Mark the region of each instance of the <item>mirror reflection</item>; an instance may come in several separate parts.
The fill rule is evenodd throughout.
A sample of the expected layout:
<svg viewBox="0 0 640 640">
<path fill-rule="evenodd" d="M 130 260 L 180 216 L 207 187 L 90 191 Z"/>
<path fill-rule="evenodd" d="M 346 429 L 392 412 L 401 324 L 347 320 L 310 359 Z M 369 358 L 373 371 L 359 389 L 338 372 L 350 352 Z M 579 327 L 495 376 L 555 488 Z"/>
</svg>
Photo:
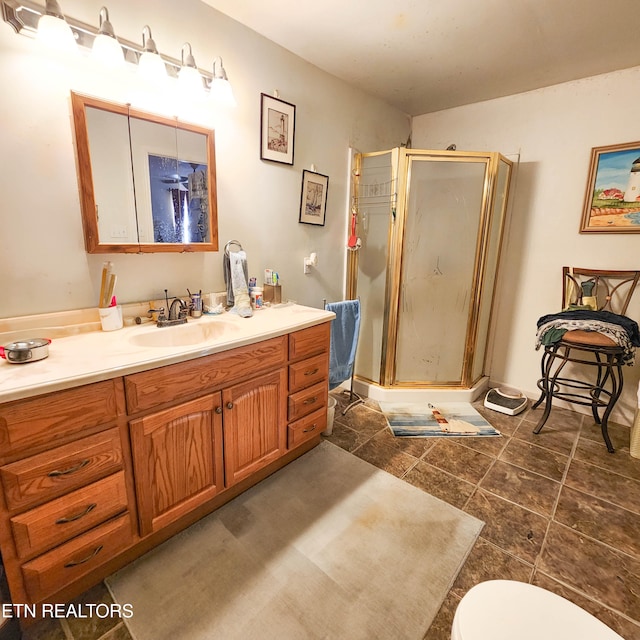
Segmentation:
<svg viewBox="0 0 640 640">
<path fill-rule="evenodd" d="M 72 93 L 78 163 L 78 171 L 87 251 L 91 253 L 112 252 L 217 251 L 217 223 L 213 132 L 197 126 L 134 110 L 125 105 L 119 105 Z"/>
</svg>

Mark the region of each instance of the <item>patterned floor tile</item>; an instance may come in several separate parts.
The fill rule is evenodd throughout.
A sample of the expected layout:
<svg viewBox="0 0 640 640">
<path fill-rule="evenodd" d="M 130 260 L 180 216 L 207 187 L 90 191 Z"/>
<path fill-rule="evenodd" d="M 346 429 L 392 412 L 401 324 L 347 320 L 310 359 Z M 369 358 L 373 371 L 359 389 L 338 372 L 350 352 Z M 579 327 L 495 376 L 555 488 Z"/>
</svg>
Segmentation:
<svg viewBox="0 0 640 640">
<path fill-rule="evenodd" d="M 479 485 L 484 490 L 504 498 L 521 506 L 544 516 L 551 516 L 557 498 L 561 487 L 560 483 L 514 465 L 498 460 L 491 468 Z"/>
<path fill-rule="evenodd" d="M 381 469 L 398 477 L 402 476 L 413 466 L 418 462 L 416 458 L 400 451 L 394 447 L 369 440 L 365 444 L 354 450 L 354 454 L 373 465 Z"/>
<path fill-rule="evenodd" d="M 480 489 L 474 494 L 464 510 L 487 523 L 481 533 L 481 537 L 493 543 L 498 547 L 524 561 L 533 564 L 542 547 L 548 524 L 548 519 L 501 498 Z"/>
<path fill-rule="evenodd" d="M 544 447 L 521 440 L 517 438 L 512 438 L 500 455 L 500 459 L 543 476 L 555 481 L 561 481 L 563 477 L 569 462 L 569 457 Z"/>
<path fill-rule="evenodd" d="M 422 457 L 424 461 L 469 482 L 476 483 L 480 481 L 494 461 L 493 457 L 474 451 L 447 438 L 439 438 L 435 446 Z"/>
<path fill-rule="evenodd" d="M 533 426 L 530 422 L 523 421 L 514 434 L 513 438 L 550 450 L 563 455 L 570 456 L 574 448 L 579 434 L 578 430 L 560 430 L 545 426 L 541 432 L 537 434 L 533 433 Z"/>
<path fill-rule="evenodd" d="M 575 454 L 575 458 L 633 479 L 640 480 L 640 459 L 632 458 L 627 452 L 619 450 L 612 454 L 607 451 L 604 441 L 599 442 L 585 438 L 579 438 L 578 445 Z"/>
<path fill-rule="evenodd" d="M 523 582 L 529 582 L 533 572 L 533 566 L 520 560 L 481 537 L 473 548 L 452 587 L 451 592 L 460 598 L 472 587 L 481 582 L 498 579 L 513 580 Z"/>
<path fill-rule="evenodd" d="M 640 627 L 622 616 L 594 600 L 590 599 L 541 573 L 537 572 L 534 576 L 532 583 L 569 600 L 594 616 L 624 638 L 629 639 L 640 638 Z"/>
<path fill-rule="evenodd" d="M 626 553 L 640 557 L 640 539 L 637 534 L 640 529 L 640 515 L 617 506 L 606 501 L 565 486 L 562 491 L 555 516 L 556 521 L 569 527 L 575 531 L 586 535 Z"/>
<path fill-rule="evenodd" d="M 594 495 L 632 511 L 640 514 L 640 481 L 635 480 L 592 464 L 587 463 L 580 460 L 573 460 L 570 464 L 566 479 L 565 484 L 586 494 Z"/>
<path fill-rule="evenodd" d="M 610 608 L 620 612 L 634 620 L 640 620 L 640 559 L 632 557 L 585 536 L 563 525 L 552 522 L 538 567 L 546 574 L 568 585 Z"/>
<path fill-rule="evenodd" d="M 456 477 L 420 460 L 416 465 L 409 470 L 403 477 L 403 480 L 422 489 L 432 495 L 443 500 L 456 507 L 462 509 L 475 489 L 475 485 Z"/>
</svg>

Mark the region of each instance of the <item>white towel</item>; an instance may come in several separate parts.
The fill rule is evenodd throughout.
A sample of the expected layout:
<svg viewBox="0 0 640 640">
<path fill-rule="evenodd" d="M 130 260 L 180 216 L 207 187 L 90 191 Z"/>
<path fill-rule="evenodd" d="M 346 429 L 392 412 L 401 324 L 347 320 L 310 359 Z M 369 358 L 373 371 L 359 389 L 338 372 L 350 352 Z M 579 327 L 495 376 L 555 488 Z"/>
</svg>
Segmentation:
<svg viewBox="0 0 640 640">
<path fill-rule="evenodd" d="M 248 289 L 248 285 L 245 274 L 247 270 L 246 265 L 246 254 L 243 250 L 238 252 L 229 252 L 230 262 L 231 282 L 234 298 L 234 305 L 230 312 L 235 313 L 243 317 L 249 317 L 253 316 Z"/>
</svg>

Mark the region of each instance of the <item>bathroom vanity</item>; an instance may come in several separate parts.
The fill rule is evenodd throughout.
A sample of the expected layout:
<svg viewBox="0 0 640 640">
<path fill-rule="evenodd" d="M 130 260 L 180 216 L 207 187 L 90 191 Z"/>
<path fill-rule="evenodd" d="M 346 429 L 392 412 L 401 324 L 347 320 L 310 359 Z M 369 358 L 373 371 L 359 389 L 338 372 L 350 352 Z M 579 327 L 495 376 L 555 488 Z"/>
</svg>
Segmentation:
<svg viewBox="0 0 640 640">
<path fill-rule="evenodd" d="M 262 310 L 248 320 L 233 316 L 202 318 L 183 327 L 158 328 L 150 324 L 108 333 L 93 331 L 52 340 L 49 358 L 29 365 L 0 364 L 0 548 L 14 603 L 66 602 L 119 568 L 191 524 L 315 446 L 326 425 L 330 323 L 332 312 L 295 306 Z"/>
</svg>

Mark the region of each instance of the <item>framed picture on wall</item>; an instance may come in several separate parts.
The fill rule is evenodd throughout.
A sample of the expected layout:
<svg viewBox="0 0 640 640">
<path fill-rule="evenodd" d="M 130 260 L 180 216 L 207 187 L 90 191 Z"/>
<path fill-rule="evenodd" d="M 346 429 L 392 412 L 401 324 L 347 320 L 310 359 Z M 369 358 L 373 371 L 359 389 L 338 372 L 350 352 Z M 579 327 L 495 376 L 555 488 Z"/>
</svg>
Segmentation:
<svg viewBox="0 0 640 640">
<path fill-rule="evenodd" d="M 325 220 L 328 185 L 328 176 L 306 170 L 303 170 L 302 178 L 301 199 L 299 221 L 301 223 L 324 226 Z"/>
<path fill-rule="evenodd" d="M 294 157 L 295 113 L 296 109 L 295 105 L 289 103 L 262 93 L 261 98 L 261 132 L 260 159 L 286 164 L 293 165 Z"/>
<path fill-rule="evenodd" d="M 589 174 L 581 223 L 580 232 L 640 233 L 640 142 L 622 144 L 592 148 Z"/>
</svg>

